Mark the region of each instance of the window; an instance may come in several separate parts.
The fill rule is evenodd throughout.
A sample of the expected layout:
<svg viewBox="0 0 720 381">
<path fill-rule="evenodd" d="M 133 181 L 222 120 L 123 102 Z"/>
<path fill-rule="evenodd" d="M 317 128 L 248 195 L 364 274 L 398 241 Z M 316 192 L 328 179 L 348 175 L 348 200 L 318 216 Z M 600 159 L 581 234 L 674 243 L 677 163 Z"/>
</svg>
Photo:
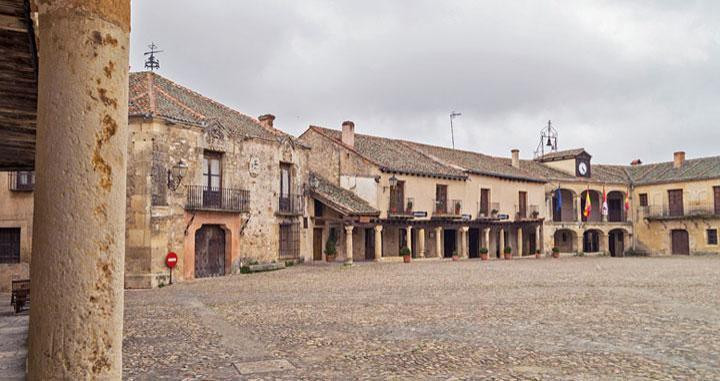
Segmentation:
<svg viewBox="0 0 720 381">
<path fill-rule="evenodd" d="M 324 212 L 324 206 L 320 201 L 316 200 L 314 200 L 314 216 L 317 217 L 322 217 Z"/>
<path fill-rule="evenodd" d="M 639 194 L 639 202 L 641 207 L 647 207 L 648 205 L 648 196 L 646 193 L 643 193 Z"/>
<path fill-rule="evenodd" d="M 222 177 L 221 164 L 222 154 L 215 152 L 206 152 L 203 161 L 203 185 L 210 190 L 219 191 L 222 185 Z"/>
<path fill-rule="evenodd" d="M 0 263 L 20 263 L 20 228 L 0 228 Z"/>
<path fill-rule="evenodd" d="M 280 258 L 297 258 L 300 254 L 300 247 L 299 240 L 300 242 L 299 223 L 291 223 L 289 224 L 280 224 L 280 230 L 279 253 Z"/>
<path fill-rule="evenodd" d="M 708 229 L 707 232 L 707 241 L 708 245 L 718 245 L 718 233 L 717 229 Z"/>
<path fill-rule="evenodd" d="M 720 215 L 720 186 L 715 186 L 714 188 L 713 186 L 714 200 L 714 211 L 716 215 Z"/>
<path fill-rule="evenodd" d="M 518 213 L 519 217 L 523 218 L 527 217 L 527 192 L 523 191 L 519 191 L 518 195 L 519 195 Z"/>
<path fill-rule="evenodd" d="M 490 201 L 490 189 L 483 188 L 481 191 L 480 209 L 479 212 L 482 215 L 486 216 L 486 217 L 490 215 L 489 205 Z"/>
<path fill-rule="evenodd" d="M 12 172 L 9 174 L 10 186 L 10 190 L 15 191 L 32 191 L 34 187 L 35 177 L 33 171 L 20 171 L 16 172 Z"/>
<path fill-rule="evenodd" d="M 447 185 L 436 184 L 436 190 L 435 211 L 439 213 L 447 213 L 448 209 L 447 206 Z"/>
</svg>

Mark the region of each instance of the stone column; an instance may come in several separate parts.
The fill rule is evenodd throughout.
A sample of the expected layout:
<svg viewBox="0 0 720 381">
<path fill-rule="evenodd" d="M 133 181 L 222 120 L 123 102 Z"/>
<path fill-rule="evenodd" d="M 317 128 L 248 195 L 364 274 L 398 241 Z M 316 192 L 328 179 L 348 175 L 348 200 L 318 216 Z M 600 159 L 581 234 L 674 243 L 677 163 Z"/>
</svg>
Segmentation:
<svg viewBox="0 0 720 381">
<path fill-rule="evenodd" d="M 468 235 L 469 227 L 463 227 L 460 229 L 461 233 L 461 252 L 460 256 L 464 258 L 468 258 L 469 256 L 469 248 Z"/>
<path fill-rule="evenodd" d="M 582 220 L 582 207 L 581 203 L 582 197 L 578 196 L 575 197 L 576 211 L 576 222 L 581 222 Z"/>
<path fill-rule="evenodd" d="M 46 0 L 38 2 L 40 52 L 35 171 L 33 251 L 31 261 L 31 298 L 27 366 L 29 380 L 60 379 L 120 379 L 122 375 L 122 347 L 126 193 L 126 161 L 128 134 L 128 88 L 130 0 L 103 1 Z"/>
<path fill-rule="evenodd" d="M 345 264 L 353 264 L 353 232 L 354 226 L 348 224 L 345 228 L 345 234 L 346 242 L 345 249 L 346 255 Z"/>
<path fill-rule="evenodd" d="M 523 243 L 524 245 L 523 238 L 523 230 L 520 226 L 517 230 L 517 238 L 516 236 L 517 242 L 517 256 L 522 256 L 523 254 Z"/>
<path fill-rule="evenodd" d="M 440 258 L 444 258 L 443 248 L 442 243 L 442 229 L 441 227 L 437 227 L 435 228 L 436 238 L 436 253 L 439 259 Z"/>
<path fill-rule="evenodd" d="M 488 249 L 489 252 L 490 248 L 490 233 L 491 229 L 489 228 L 485 228 L 484 231 L 484 239 L 485 239 L 483 248 L 484 247 Z"/>
<path fill-rule="evenodd" d="M 505 247 L 505 243 L 504 228 L 501 228 L 499 233 L 500 241 L 499 243 L 500 247 L 500 251 L 501 255 L 503 255 Z"/>
<path fill-rule="evenodd" d="M 379 261 L 381 260 L 382 254 L 382 233 L 383 227 L 380 225 L 378 225 L 374 227 L 375 233 L 375 252 L 374 261 L 378 262 Z"/>
<path fill-rule="evenodd" d="M 536 246 L 535 244 L 536 250 L 538 250 L 543 251 L 542 244 L 543 240 L 541 228 L 541 224 L 536 227 L 536 236 L 535 234 L 536 242 Z"/>
<path fill-rule="evenodd" d="M 406 247 L 412 251 L 412 226 L 408 226 L 406 229 Z"/>
<path fill-rule="evenodd" d="M 610 250 L 609 239 L 609 233 L 604 233 L 603 231 L 602 235 L 603 234 L 601 238 L 602 239 L 601 244 L 605 247 L 601 247 L 600 250 L 609 254 Z"/>
<path fill-rule="evenodd" d="M 420 258 L 424 258 L 425 256 L 425 229 L 423 228 L 419 228 L 418 231 L 418 242 L 417 246 L 418 250 L 418 257 Z"/>
</svg>

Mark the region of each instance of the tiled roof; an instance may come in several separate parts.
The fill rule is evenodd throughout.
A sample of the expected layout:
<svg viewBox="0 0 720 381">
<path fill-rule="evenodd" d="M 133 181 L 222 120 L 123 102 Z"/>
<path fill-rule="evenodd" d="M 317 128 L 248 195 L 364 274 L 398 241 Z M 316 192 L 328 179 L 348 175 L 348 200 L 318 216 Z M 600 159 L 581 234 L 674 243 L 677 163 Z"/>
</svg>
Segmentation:
<svg viewBox="0 0 720 381">
<path fill-rule="evenodd" d="M 586 151 L 582 148 L 575 149 L 565 150 L 563 151 L 551 152 L 537 159 L 538 161 L 542 162 L 563 160 L 577 157 L 577 156 Z"/>
<path fill-rule="evenodd" d="M 319 175 L 312 173 L 310 182 L 312 193 L 324 203 L 344 215 L 357 216 L 378 216 L 380 212 L 354 193 L 348 190 L 336 185 Z"/>
<path fill-rule="evenodd" d="M 130 73 L 129 88 L 129 115 L 134 116 L 150 116 L 162 118 L 172 121 L 203 126 L 207 125 L 211 120 L 216 120 L 233 133 L 246 136 L 276 140 L 278 138 L 290 136 L 279 130 L 262 125 L 257 119 L 241 113 L 197 93 L 153 72 Z"/>
<path fill-rule="evenodd" d="M 630 175 L 634 183 L 638 185 L 670 182 L 700 180 L 720 178 L 720 156 L 709 157 L 685 160 L 681 167 L 676 169 L 673 162 L 667 162 L 625 167 Z"/>
<path fill-rule="evenodd" d="M 519 169 L 512 166 L 512 160 L 508 158 L 495 157 L 474 152 L 454 149 L 411 142 L 403 142 L 406 144 L 445 164 L 459 168 L 470 173 L 515 180 L 538 182 L 546 182 L 545 178 L 533 171 L 533 167 L 527 162 L 521 162 Z"/>
<path fill-rule="evenodd" d="M 379 166 L 382 171 L 393 172 L 458 179 L 466 179 L 467 175 L 460 169 L 441 163 L 414 149 L 403 141 L 360 134 L 355 134 L 354 150 L 360 155 Z M 310 128 L 331 139 L 337 143 L 341 144 L 341 131 L 315 126 L 311 126 Z"/>
</svg>

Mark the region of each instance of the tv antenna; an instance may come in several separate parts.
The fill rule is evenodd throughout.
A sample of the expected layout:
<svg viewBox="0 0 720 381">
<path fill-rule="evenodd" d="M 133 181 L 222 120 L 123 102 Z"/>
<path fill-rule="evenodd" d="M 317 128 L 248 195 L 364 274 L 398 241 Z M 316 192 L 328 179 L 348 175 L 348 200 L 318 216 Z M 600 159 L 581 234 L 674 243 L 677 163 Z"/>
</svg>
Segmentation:
<svg viewBox="0 0 720 381">
<path fill-rule="evenodd" d="M 158 46 L 156 46 L 153 41 L 148 47 L 150 48 L 150 51 L 144 53 L 145 56 L 148 56 L 145 62 L 145 68 L 153 71 L 160 68 L 159 60 L 155 56 L 155 54 L 164 52 L 160 50 L 157 50 Z"/>
<path fill-rule="evenodd" d="M 452 146 L 454 150 L 455 148 L 454 139 L 454 135 L 453 120 L 456 118 L 461 116 L 463 114 L 462 113 L 454 111 L 452 111 L 449 116 L 450 116 L 450 120 L 451 134 Z"/>
<path fill-rule="evenodd" d="M 553 152 L 557 152 L 558 146 L 558 131 L 553 127 L 551 122 L 549 119 L 547 126 L 540 131 L 540 141 L 534 153 L 535 158 L 541 158 L 547 153 Z"/>
</svg>

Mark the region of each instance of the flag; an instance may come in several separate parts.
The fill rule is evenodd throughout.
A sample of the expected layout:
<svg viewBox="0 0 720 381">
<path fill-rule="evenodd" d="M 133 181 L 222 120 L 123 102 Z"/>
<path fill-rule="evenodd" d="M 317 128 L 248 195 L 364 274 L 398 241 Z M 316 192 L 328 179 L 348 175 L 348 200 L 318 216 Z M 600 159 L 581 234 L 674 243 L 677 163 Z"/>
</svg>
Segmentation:
<svg viewBox="0 0 720 381">
<path fill-rule="evenodd" d="M 589 192 L 589 188 L 588 191 L 586 193 L 586 197 L 585 208 L 583 212 L 583 215 L 587 218 L 589 218 L 591 214 L 592 206 Z"/>
<path fill-rule="evenodd" d="M 602 214 L 603 216 L 607 216 L 609 212 L 609 210 L 607 200 L 607 196 L 604 186 L 603 188 L 603 195 Z"/>
<path fill-rule="evenodd" d="M 625 203 L 625 209 L 626 211 L 630 209 L 630 205 L 629 194 L 630 193 L 626 194 Z"/>
<path fill-rule="evenodd" d="M 559 211 L 563 210 L 562 209 L 562 193 L 559 185 L 556 191 L 556 202 L 555 209 L 557 209 Z"/>
</svg>

